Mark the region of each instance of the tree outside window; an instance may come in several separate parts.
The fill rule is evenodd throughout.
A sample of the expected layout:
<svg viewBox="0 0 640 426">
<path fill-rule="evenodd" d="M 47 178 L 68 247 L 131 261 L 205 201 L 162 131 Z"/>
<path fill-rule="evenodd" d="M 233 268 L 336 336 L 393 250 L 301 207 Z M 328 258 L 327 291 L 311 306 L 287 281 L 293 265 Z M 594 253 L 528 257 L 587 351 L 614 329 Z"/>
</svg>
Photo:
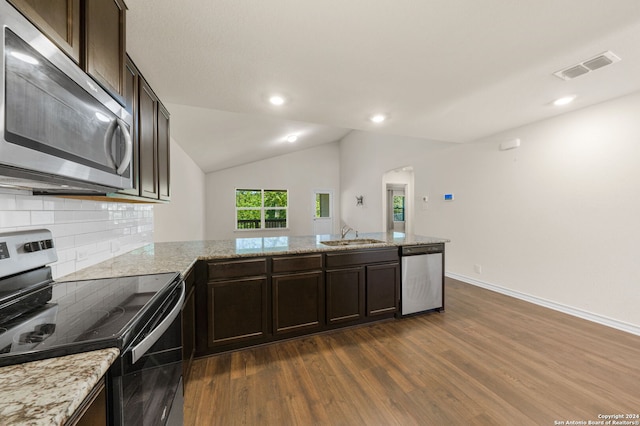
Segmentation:
<svg viewBox="0 0 640 426">
<path fill-rule="evenodd" d="M 404 222 L 405 210 L 405 197 L 403 196 L 393 195 L 393 209 L 394 221 L 399 222 Z"/>
<path fill-rule="evenodd" d="M 288 190 L 240 189 L 236 189 L 236 229 L 258 229 L 287 228 L 288 208 Z"/>
</svg>

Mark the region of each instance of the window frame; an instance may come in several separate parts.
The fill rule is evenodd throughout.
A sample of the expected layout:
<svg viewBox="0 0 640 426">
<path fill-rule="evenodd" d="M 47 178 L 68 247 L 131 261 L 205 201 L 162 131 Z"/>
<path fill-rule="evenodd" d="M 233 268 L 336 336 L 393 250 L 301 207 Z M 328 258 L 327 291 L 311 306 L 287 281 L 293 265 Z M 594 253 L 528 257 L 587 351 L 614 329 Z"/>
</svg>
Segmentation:
<svg viewBox="0 0 640 426">
<path fill-rule="evenodd" d="M 235 231 L 243 232 L 248 231 L 261 231 L 284 230 L 289 229 L 289 189 L 239 188 L 235 188 L 234 192 L 235 216 Z M 251 211 L 260 211 L 260 227 L 254 228 L 238 228 L 238 211 Z M 237 204 L 238 191 L 251 191 L 260 192 L 260 198 L 261 200 L 260 207 L 239 207 Z M 286 207 L 271 207 L 265 206 L 265 192 L 286 192 Z M 284 227 L 266 227 L 267 217 L 267 211 L 275 211 L 278 210 L 282 210 L 285 214 L 285 218 Z"/>
</svg>

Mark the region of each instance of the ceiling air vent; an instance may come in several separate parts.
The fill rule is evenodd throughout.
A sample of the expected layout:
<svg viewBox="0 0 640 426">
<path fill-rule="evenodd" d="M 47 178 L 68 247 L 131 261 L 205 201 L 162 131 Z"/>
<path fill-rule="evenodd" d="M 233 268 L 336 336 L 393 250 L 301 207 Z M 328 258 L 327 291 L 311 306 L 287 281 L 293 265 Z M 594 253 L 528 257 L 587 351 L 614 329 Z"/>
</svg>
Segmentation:
<svg viewBox="0 0 640 426">
<path fill-rule="evenodd" d="M 552 74 L 564 80 L 570 80 L 621 60 L 619 57 L 610 51 L 607 51 L 577 64 L 556 72 Z"/>
</svg>

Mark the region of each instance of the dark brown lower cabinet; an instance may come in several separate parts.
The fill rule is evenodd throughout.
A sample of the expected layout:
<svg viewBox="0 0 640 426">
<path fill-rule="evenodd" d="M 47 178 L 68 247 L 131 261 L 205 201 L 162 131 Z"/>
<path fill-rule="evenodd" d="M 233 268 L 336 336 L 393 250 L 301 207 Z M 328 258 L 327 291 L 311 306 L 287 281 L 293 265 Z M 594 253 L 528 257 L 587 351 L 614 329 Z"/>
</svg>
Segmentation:
<svg viewBox="0 0 640 426">
<path fill-rule="evenodd" d="M 232 344 L 238 342 L 249 341 L 263 338 L 268 332 L 268 296 L 267 287 L 268 281 L 266 277 L 255 277 L 223 281 L 209 282 L 207 296 L 208 318 L 208 340 L 209 346 L 216 346 Z"/>
<path fill-rule="evenodd" d="M 74 426 L 107 426 L 107 411 L 106 407 L 107 401 L 105 387 L 105 379 L 102 378 L 78 408 L 66 424 Z"/>
<path fill-rule="evenodd" d="M 399 298 L 400 268 L 398 263 L 373 265 L 366 267 L 366 315 L 371 316 L 382 315 L 397 312 L 399 305 Z"/>
<path fill-rule="evenodd" d="M 327 320 L 328 324 L 332 324 L 359 320 L 363 318 L 365 314 L 365 267 L 356 267 L 347 269 L 331 270 L 326 271 L 326 289 L 327 311 Z"/>
<path fill-rule="evenodd" d="M 273 329 L 275 334 L 286 334 L 304 330 L 310 332 L 323 326 L 324 322 L 324 276 L 322 271 L 309 272 L 272 276 Z"/>
<path fill-rule="evenodd" d="M 202 356 L 326 330 L 394 317 L 399 308 L 400 270 L 398 248 L 388 248 L 335 251 L 324 253 L 291 254 L 256 258 L 229 258 L 200 263 L 196 287 L 195 315 L 196 355 Z"/>
</svg>

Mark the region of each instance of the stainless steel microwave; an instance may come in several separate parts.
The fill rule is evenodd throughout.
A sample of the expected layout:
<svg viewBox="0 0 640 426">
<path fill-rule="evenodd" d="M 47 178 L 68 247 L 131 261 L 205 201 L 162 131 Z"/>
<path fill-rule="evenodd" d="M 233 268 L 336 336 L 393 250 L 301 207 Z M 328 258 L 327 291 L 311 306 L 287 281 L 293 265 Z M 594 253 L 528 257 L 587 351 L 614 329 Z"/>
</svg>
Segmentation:
<svg viewBox="0 0 640 426">
<path fill-rule="evenodd" d="M 78 189 L 106 192 L 132 187 L 132 143 L 130 132 L 132 125 L 132 115 L 14 8 L 4 0 L 0 0 L 0 20 L 2 52 L 0 115 L 0 186 L 59 191 Z"/>
</svg>

